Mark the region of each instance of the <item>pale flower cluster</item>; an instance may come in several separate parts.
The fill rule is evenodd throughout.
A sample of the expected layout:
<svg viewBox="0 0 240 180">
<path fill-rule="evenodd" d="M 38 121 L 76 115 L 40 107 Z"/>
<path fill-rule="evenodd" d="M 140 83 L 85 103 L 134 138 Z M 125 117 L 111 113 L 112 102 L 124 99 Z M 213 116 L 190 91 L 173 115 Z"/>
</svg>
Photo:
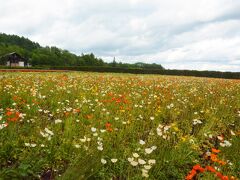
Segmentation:
<svg viewBox="0 0 240 180">
<path fill-rule="evenodd" d="M 51 140 L 52 136 L 54 135 L 53 131 L 52 131 L 47 128 L 45 128 L 43 133 L 41 130 L 40 133 L 41 135 L 49 140 Z"/>
<path fill-rule="evenodd" d="M 159 124 L 159 125 L 156 130 L 157 131 L 157 135 L 163 138 L 164 139 L 165 139 L 169 140 L 170 138 L 169 133 L 169 129 L 172 127 L 170 125 L 166 125 L 166 126 Z"/>
</svg>

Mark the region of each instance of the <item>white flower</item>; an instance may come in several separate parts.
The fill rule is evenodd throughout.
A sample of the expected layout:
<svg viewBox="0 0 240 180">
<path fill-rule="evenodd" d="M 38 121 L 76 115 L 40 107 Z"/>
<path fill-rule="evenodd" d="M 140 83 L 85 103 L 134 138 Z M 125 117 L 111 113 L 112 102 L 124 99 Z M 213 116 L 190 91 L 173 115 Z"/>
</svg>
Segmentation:
<svg viewBox="0 0 240 180">
<path fill-rule="evenodd" d="M 93 136 L 98 136 L 98 133 L 93 133 Z"/>
<path fill-rule="evenodd" d="M 224 139 L 225 146 L 230 147 L 232 145 L 229 141 L 225 140 Z"/>
<path fill-rule="evenodd" d="M 147 163 L 146 162 L 146 161 L 142 159 L 138 159 L 138 163 L 142 165 Z"/>
<path fill-rule="evenodd" d="M 230 131 L 232 136 L 235 136 L 236 135 L 232 130 Z"/>
<path fill-rule="evenodd" d="M 198 120 L 199 119 L 194 119 L 193 121 L 193 125 L 202 124 L 202 121 Z"/>
<path fill-rule="evenodd" d="M 30 147 L 31 146 L 30 143 L 25 143 L 24 142 L 25 146 Z"/>
<path fill-rule="evenodd" d="M 99 142 L 103 140 L 103 139 L 99 137 L 96 139 L 98 139 L 98 143 L 101 143 Z"/>
<path fill-rule="evenodd" d="M 142 173 L 148 173 L 148 170 L 145 169 L 141 169 Z"/>
<path fill-rule="evenodd" d="M 115 163 L 119 160 L 117 159 L 111 159 L 112 164 L 113 163 Z"/>
<path fill-rule="evenodd" d="M 96 132 L 96 128 L 94 127 L 92 127 L 91 130 L 92 132 Z"/>
<path fill-rule="evenodd" d="M 171 126 L 165 126 L 164 128 L 164 132 L 168 131 Z"/>
<path fill-rule="evenodd" d="M 154 120 L 154 117 L 150 117 L 150 120 Z"/>
<path fill-rule="evenodd" d="M 46 130 L 44 131 L 48 133 L 48 134 L 53 136 L 55 134 L 47 128 L 43 129 Z"/>
<path fill-rule="evenodd" d="M 167 135 L 163 135 L 162 137 L 163 139 L 167 139 Z"/>
<path fill-rule="evenodd" d="M 106 132 L 106 130 L 102 129 L 99 131 L 102 133 Z"/>
<path fill-rule="evenodd" d="M 146 178 L 150 177 L 148 176 L 150 175 L 146 173 L 142 173 L 142 176 Z"/>
<path fill-rule="evenodd" d="M 129 163 L 130 162 L 134 161 L 134 158 L 128 158 Z"/>
<path fill-rule="evenodd" d="M 103 148 L 102 146 L 98 146 L 97 148 L 100 152 L 101 150 L 102 152 Z"/>
<path fill-rule="evenodd" d="M 36 144 L 30 144 L 31 147 L 36 147 Z"/>
<path fill-rule="evenodd" d="M 135 161 L 131 161 L 130 164 L 133 166 L 137 166 L 138 164 L 139 163 Z"/>
<path fill-rule="evenodd" d="M 0 124 L 0 130 L 8 126 L 7 125 L 6 123 L 4 124 Z"/>
<path fill-rule="evenodd" d="M 147 154 L 151 154 L 153 151 L 154 150 L 150 148 L 146 148 L 145 151 Z"/>
<path fill-rule="evenodd" d="M 150 165 L 144 165 L 144 167 L 146 170 L 150 170 L 152 166 Z"/>
<path fill-rule="evenodd" d="M 80 148 L 80 145 L 76 144 L 75 146 L 76 148 Z"/>
<path fill-rule="evenodd" d="M 223 144 L 221 141 L 220 146 L 225 147 L 226 146 L 224 142 Z"/>
<path fill-rule="evenodd" d="M 56 121 L 55 119 L 55 124 L 62 123 L 62 120 L 58 119 Z"/>
<path fill-rule="evenodd" d="M 39 145 L 42 147 L 45 147 L 45 145 L 43 144 Z"/>
<path fill-rule="evenodd" d="M 138 153 L 133 153 L 133 157 L 138 158 L 139 157 Z"/>
<path fill-rule="evenodd" d="M 161 130 L 157 128 L 157 132 L 158 136 L 162 136 L 163 134 Z"/>
<path fill-rule="evenodd" d="M 86 139 L 85 135 L 83 139 L 80 139 L 81 142 L 86 142 L 87 138 Z"/>
<path fill-rule="evenodd" d="M 104 164 L 108 163 L 107 162 L 105 159 L 101 159 L 101 163 Z"/>
<path fill-rule="evenodd" d="M 146 144 L 145 143 L 145 141 L 141 140 L 138 142 L 142 145 Z"/>
<path fill-rule="evenodd" d="M 47 132 L 46 134 L 41 131 L 40 130 L 40 134 L 44 137 L 48 137 L 48 136 Z"/>
<path fill-rule="evenodd" d="M 157 146 L 152 146 L 151 148 L 152 150 L 156 150 L 157 148 Z"/>
</svg>

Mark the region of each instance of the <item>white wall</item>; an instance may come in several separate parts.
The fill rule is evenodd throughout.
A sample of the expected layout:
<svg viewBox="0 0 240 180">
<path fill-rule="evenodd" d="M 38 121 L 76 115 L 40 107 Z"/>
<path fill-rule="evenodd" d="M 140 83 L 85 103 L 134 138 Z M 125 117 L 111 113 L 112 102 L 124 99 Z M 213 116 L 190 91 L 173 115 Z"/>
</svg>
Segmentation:
<svg viewBox="0 0 240 180">
<path fill-rule="evenodd" d="M 9 62 L 8 60 L 6 65 L 9 66 L 10 66 L 10 60 Z"/>
<path fill-rule="evenodd" d="M 23 61 L 19 61 L 19 65 L 20 67 L 24 67 L 24 62 Z"/>
</svg>

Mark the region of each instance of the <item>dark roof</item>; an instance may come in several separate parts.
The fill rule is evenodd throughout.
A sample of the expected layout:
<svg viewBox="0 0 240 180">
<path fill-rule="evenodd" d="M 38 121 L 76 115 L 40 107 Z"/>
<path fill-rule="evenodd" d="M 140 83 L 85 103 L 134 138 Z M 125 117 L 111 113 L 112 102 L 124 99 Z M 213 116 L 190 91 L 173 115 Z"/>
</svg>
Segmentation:
<svg viewBox="0 0 240 180">
<path fill-rule="evenodd" d="M 21 57 L 21 55 L 15 52 L 12 52 L 7 54 L 3 55 L 5 56 L 10 56 L 15 54 Z"/>
<path fill-rule="evenodd" d="M 15 54 L 19 54 L 15 52 L 12 52 L 5 55 L 6 56 Z"/>
<path fill-rule="evenodd" d="M 26 59 L 19 54 L 15 52 L 11 52 L 11 53 L 6 54 L 3 56 L 1 57 L 6 57 L 11 56 L 15 54 L 20 57 L 24 59 Z"/>
<path fill-rule="evenodd" d="M 0 57 L 1 58 L 9 58 L 13 55 L 15 55 L 20 59 L 25 60 L 23 61 L 27 61 L 27 59 L 23 57 L 19 54 L 15 52 L 10 52 L 12 53 L 5 54 L 5 55 Z"/>
</svg>

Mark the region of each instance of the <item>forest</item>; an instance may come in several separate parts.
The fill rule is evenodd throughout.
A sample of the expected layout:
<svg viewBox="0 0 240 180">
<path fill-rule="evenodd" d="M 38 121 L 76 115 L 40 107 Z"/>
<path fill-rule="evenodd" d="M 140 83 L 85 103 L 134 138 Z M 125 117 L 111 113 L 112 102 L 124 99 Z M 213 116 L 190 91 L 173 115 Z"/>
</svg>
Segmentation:
<svg viewBox="0 0 240 180">
<path fill-rule="evenodd" d="M 34 42 L 24 37 L 20 37 L 16 35 L 8 35 L 4 33 L 0 33 L 0 57 L 12 52 L 16 52 L 29 60 L 30 64 L 33 66 L 100 66 L 111 67 L 130 68 L 163 69 L 162 66 L 154 63 L 152 64 L 148 64 L 139 62 L 134 64 L 132 64 L 117 62 L 113 59 L 113 61 L 109 63 L 105 62 L 102 58 L 97 58 L 93 53 L 87 54 L 81 54 L 80 56 L 72 53 L 67 50 L 64 50 L 54 46 L 50 47 L 49 46 L 43 47 L 39 45 L 39 43 Z"/>
</svg>

